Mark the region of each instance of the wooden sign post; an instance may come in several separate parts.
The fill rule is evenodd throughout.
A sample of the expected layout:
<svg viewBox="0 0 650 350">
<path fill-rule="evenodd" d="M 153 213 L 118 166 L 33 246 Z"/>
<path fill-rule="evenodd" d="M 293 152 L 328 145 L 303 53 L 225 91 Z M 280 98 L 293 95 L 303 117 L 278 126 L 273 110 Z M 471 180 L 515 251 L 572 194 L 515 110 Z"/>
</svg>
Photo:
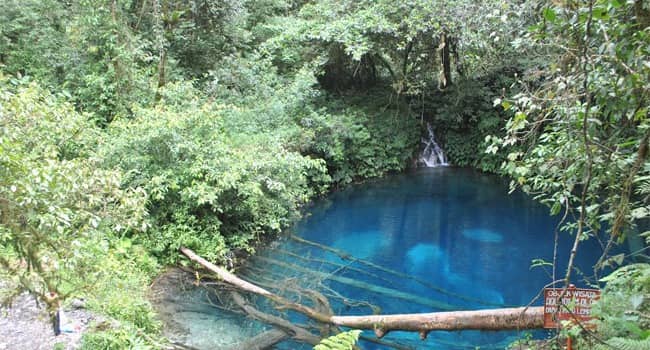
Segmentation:
<svg viewBox="0 0 650 350">
<path fill-rule="evenodd" d="M 560 327 L 560 321 L 586 322 L 594 318 L 591 315 L 591 305 L 600 298 L 600 290 L 596 289 L 590 289 L 576 288 L 573 284 L 566 288 L 546 288 L 544 291 L 544 328 L 556 328 Z"/>
</svg>

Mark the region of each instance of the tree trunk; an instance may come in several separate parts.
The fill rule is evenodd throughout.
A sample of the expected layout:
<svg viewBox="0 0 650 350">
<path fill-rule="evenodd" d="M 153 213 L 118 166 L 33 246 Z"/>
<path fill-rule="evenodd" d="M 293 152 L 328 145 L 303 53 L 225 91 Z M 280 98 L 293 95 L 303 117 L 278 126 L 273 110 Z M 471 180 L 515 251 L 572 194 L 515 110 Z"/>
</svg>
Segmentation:
<svg viewBox="0 0 650 350">
<path fill-rule="evenodd" d="M 332 324 L 351 328 L 375 330 L 376 335 L 380 337 L 391 330 L 414 331 L 424 334 L 434 330 L 452 331 L 463 330 L 514 330 L 543 328 L 543 307 L 533 307 L 527 308 L 514 308 L 491 309 L 471 311 L 457 311 L 411 314 L 376 315 L 356 316 L 332 316 L 330 320 Z"/>
<path fill-rule="evenodd" d="M 276 344 L 290 337 L 286 332 L 278 329 L 273 329 L 259 334 L 258 335 L 243 342 L 237 344 L 227 349 L 228 350 L 238 350 L 242 349 L 253 350 L 263 350 L 271 347 Z"/>
<path fill-rule="evenodd" d="M 438 49 L 439 54 L 440 58 L 441 69 L 439 79 L 439 88 L 444 89 L 448 87 L 452 83 L 451 74 L 450 51 L 450 45 L 447 33 L 443 31 Z"/>
<path fill-rule="evenodd" d="M 649 26 L 650 26 L 650 9 L 646 8 L 644 3 L 649 0 L 635 0 L 634 4 L 635 14 L 637 18 L 637 22 L 640 28 L 638 29 L 643 30 Z"/>
<path fill-rule="evenodd" d="M 429 332 L 435 330 L 453 331 L 458 330 L 498 330 L 535 329 L 543 327 L 543 307 L 494 309 L 473 311 L 459 311 L 407 314 L 350 316 L 333 316 L 316 310 L 307 306 L 289 301 L 260 287 L 239 278 L 233 274 L 207 261 L 186 248 L 181 248 L 181 252 L 189 258 L 214 273 L 223 281 L 241 290 L 264 296 L 276 303 L 280 304 L 282 308 L 294 310 L 316 321 L 332 325 L 360 329 L 370 329 L 375 330 L 375 334 L 380 338 L 390 331 L 406 331 L 419 332 L 423 340 Z M 292 331 L 294 337 L 299 336 L 308 342 L 313 342 L 306 334 L 298 334 L 290 322 L 275 316 L 271 320 L 261 319 L 282 329 Z M 234 301 L 250 315 L 261 318 L 271 316 L 262 313 L 247 303 L 239 293 L 231 292 Z"/>
<path fill-rule="evenodd" d="M 163 87 L 166 83 L 166 75 L 165 71 L 166 67 L 167 53 L 165 49 L 161 47 L 160 53 L 158 71 L 158 87 L 159 89 Z"/>
<path fill-rule="evenodd" d="M 215 265 L 204 259 L 189 249 L 181 246 L 180 251 L 191 260 L 194 261 L 212 272 L 217 274 L 221 280 L 238 288 L 245 291 L 264 296 L 270 296 L 272 293 L 262 288 L 241 279 L 226 270 Z"/>
<path fill-rule="evenodd" d="M 247 302 L 238 292 L 230 292 L 231 296 L 234 302 L 249 315 L 263 322 L 270 324 L 287 332 L 294 339 L 300 342 L 308 343 L 312 345 L 317 345 L 320 341 L 320 337 L 315 335 L 303 328 L 295 325 L 288 321 L 280 317 L 268 314 L 260 311 L 252 305 Z M 243 349 L 246 347 L 238 347 Z"/>
</svg>

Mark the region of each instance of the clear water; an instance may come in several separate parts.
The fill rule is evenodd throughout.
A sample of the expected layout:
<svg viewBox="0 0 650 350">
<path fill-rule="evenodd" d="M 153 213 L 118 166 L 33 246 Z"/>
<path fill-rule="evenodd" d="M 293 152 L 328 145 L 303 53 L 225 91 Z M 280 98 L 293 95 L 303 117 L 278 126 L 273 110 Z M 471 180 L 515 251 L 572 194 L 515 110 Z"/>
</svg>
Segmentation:
<svg viewBox="0 0 650 350">
<path fill-rule="evenodd" d="M 293 228 L 292 233 L 308 242 L 287 237 L 274 242 L 260 252 L 238 273 L 248 279 L 270 287 L 275 282 L 290 279 L 275 285 L 275 291 L 292 298 L 291 287 L 316 289 L 329 296 L 335 313 L 343 315 L 367 314 L 380 309 L 382 313 L 402 313 L 489 308 L 526 305 L 531 302 L 544 286 L 552 280 L 550 268 L 531 268 L 532 258 L 552 260 L 554 232 L 558 219 L 548 216 L 548 210 L 518 191 L 508 196 L 508 185 L 502 179 L 466 169 L 450 168 L 432 168 L 388 177 L 339 191 L 316 203 L 306 210 L 306 217 Z M 391 332 L 384 339 L 420 349 L 502 349 L 522 334 L 514 332 L 492 332 L 465 331 L 461 332 L 432 332 L 426 341 L 420 341 L 416 333 Z M 584 286 L 578 279 L 592 275 L 591 266 L 602 252 L 597 242 L 585 242 L 580 248 L 576 265 L 585 275 L 577 274 L 574 284 Z M 572 237 L 561 234 L 558 277 L 563 274 Z M 363 341 L 363 349 L 383 349 L 387 347 Z M 280 348 L 290 349 L 307 348 L 286 341 Z M 301 315 L 289 314 L 295 322 L 308 323 Z M 537 331 L 535 337 L 545 337 L 544 331 Z M 335 252 L 321 246 L 334 248 Z"/>
<path fill-rule="evenodd" d="M 345 279 L 324 279 L 321 283 L 347 298 L 369 302 L 380 307 L 383 313 L 428 312 L 447 309 L 475 309 L 528 304 L 545 285 L 551 281 L 550 270 L 530 268 L 533 257 L 552 260 L 554 230 L 558 220 L 549 216 L 547 208 L 536 203 L 522 193 L 507 194 L 508 188 L 504 180 L 466 169 L 439 168 L 419 170 L 413 173 L 397 175 L 349 188 L 333 194 L 307 210 L 308 216 L 295 227 L 292 233 L 307 240 L 328 246 L 403 274 L 415 276 L 418 280 L 397 276 L 356 261 L 343 259 L 338 255 L 315 246 L 289 239 L 279 242 L 272 248 L 262 252 L 252 265 L 276 275 L 304 276 L 304 283 L 315 284 L 315 280 L 326 278 L 325 272 Z M 403 341 L 420 349 L 492 348 L 503 348 L 518 335 L 512 332 L 432 332 L 426 342 L 421 342 L 415 333 L 390 333 L 385 339 Z M 588 275 L 592 275 L 591 266 L 602 251 L 594 241 L 581 246 L 577 266 Z M 335 303 L 336 314 L 359 314 L 373 312 L 367 307 L 353 307 Z M 560 246 L 559 262 L 566 262 L 572 237 L 563 234 Z M 387 288 L 386 293 L 376 293 L 352 284 L 347 280 L 360 281 Z M 398 290 L 414 297 L 397 298 L 390 297 L 390 289 Z M 305 273 L 304 268 L 322 272 L 319 274 Z M 326 264 L 322 261 L 330 261 L 350 268 Z M 368 344 L 363 344 L 366 349 L 383 348 Z M 563 273 L 565 264 L 560 263 L 559 275 Z M 302 259 L 289 255 L 285 251 L 299 255 Z M 349 268 L 367 271 L 370 275 Z"/>
</svg>

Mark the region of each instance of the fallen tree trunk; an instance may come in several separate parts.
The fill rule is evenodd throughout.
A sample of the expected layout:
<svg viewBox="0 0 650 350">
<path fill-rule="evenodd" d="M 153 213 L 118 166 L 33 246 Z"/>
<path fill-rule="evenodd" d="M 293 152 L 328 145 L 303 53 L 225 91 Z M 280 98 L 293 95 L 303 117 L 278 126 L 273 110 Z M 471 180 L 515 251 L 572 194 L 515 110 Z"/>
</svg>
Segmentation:
<svg viewBox="0 0 650 350">
<path fill-rule="evenodd" d="M 506 305 L 499 303 L 490 302 L 476 298 L 471 297 L 452 292 L 448 290 L 441 288 L 423 279 L 416 276 L 410 275 L 394 270 L 385 267 L 366 260 L 355 257 L 351 254 L 342 250 L 334 248 L 293 235 L 290 235 L 289 238 L 299 243 L 309 246 L 318 248 L 333 254 L 344 260 L 358 263 L 394 276 L 400 278 L 414 281 L 423 286 L 429 288 L 434 291 L 459 299 L 488 306 L 503 307 L 515 307 L 512 305 Z"/>
<path fill-rule="evenodd" d="M 223 281 L 248 292 L 265 296 L 270 296 L 272 293 L 249 282 L 243 280 L 223 268 L 217 266 L 204 259 L 189 249 L 181 246 L 180 251 L 191 260 L 194 261 L 214 273 Z"/>
<path fill-rule="evenodd" d="M 534 307 L 526 308 L 515 308 L 491 309 L 471 311 L 460 311 L 425 313 L 381 315 L 351 316 L 332 316 L 330 320 L 332 324 L 352 328 L 374 330 L 379 337 L 392 330 L 415 331 L 424 334 L 434 330 L 452 331 L 463 330 L 514 330 L 543 328 L 543 307 Z"/>
<path fill-rule="evenodd" d="M 256 336 L 245 341 L 237 344 L 227 349 L 228 350 L 238 350 L 242 349 L 253 350 L 262 350 L 270 348 L 274 345 L 290 337 L 287 333 L 279 329 L 273 329 L 261 333 Z"/>
<path fill-rule="evenodd" d="M 247 302 L 238 292 L 231 292 L 231 296 L 234 302 L 248 314 L 258 320 L 272 325 L 283 330 L 287 333 L 294 339 L 301 342 L 305 342 L 314 345 L 318 344 L 321 338 L 302 328 L 293 324 L 290 322 L 280 317 L 268 314 L 260 311 L 252 305 Z"/>
<path fill-rule="evenodd" d="M 380 338 L 390 331 L 406 331 L 419 332 L 422 339 L 426 338 L 428 332 L 436 330 L 450 331 L 463 330 L 514 330 L 543 328 L 543 307 L 490 309 L 473 311 L 458 311 L 406 314 L 351 316 L 335 316 L 320 312 L 307 306 L 289 301 L 249 282 L 245 281 L 221 268 L 208 262 L 187 248 L 181 248 L 182 253 L 205 268 L 215 273 L 219 278 L 243 291 L 264 296 L 286 308 L 299 312 L 316 321 L 332 325 L 358 329 L 367 329 L 374 330 L 376 335 Z M 294 338 L 299 337 L 306 342 L 313 343 L 314 339 L 298 330 L 288 321 L 276 316 L 271 320 L 262 320 L 292 333 Z M 236 291 L 231 294 L 236 303 L 249 314 L 262 318 L 270 315 L 263 314 L 249 304 Z"/>
<path fill-rule="evenodd" d="M 261 261 L 288 269 L 304 273 L 313 275 L 323 280 L 327 279 L 373 293 L 403 300 L 420 305 L 442 310 L 452 310 L 455 308 L 452 305 L 401 291 L 391 288 L 384 287 L 368 283 L 358 280 L 350 278 L 322 272 L 313 270 L 292 264 L 277 260 L 263 257 L 258 257 Z"/>
</svg>

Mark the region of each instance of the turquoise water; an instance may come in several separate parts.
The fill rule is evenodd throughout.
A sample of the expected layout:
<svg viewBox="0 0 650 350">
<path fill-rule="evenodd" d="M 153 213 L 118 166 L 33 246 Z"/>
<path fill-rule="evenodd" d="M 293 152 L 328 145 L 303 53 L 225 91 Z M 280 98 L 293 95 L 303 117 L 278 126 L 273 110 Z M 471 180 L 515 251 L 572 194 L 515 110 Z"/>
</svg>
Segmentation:
<svg viewBox="0 0 650 350">
<path fill-rule="evenodd" d="M 336 192 L 306 208 L 305 217 L 284 237 L 270 243 L 237 271 L 239 275 L 294 300 L 309 304 L 310 300 L 293 292 L 297 288 L 318 290 L 329 298 L 334 312 L 342 316 L 374 313 L 403 313 L 477 309 L 525 305 L 531 302 L 544 286 L 552 280 L 550 268 L 531 268 L 532 259 L 552 260 L 554 231 L 558 218 L 550 217 L 547 209 L 518 191 L 508 196 L 508 184 L 502 179 L 466 169 L 434 168 L 396 175 L 358 185 Z M 203 292 L 191 291 L 177 308 L 191 312 L 174 313 L 175 321 L 185 326 L 180 339 L 203 339 L 191 345 L 203 349 L 219 349 L 251 337 L 269 327 L 239 315 L 214 309 Z M 391 332 L 384 339 L 414 349 L 502 349 L 523 334 L 515 332 L 432 332 L 426 341 L 420 341 L 417 333 Z M 574 273 L 576 286 L 585 286 L 583 279 L 592 275 L 591 266 L 601 254 L 601 248 L 596 241 L 581 243 L 576 265 L 582 273 Z M 572 238 L 563 232 L 560 242 L 558 278 L 563 275 Z M 275 310 L 263 300 L 257 300 L 259 307 L 307 326 L 310 321 L 298 314 Z M 308 349 L 312 347 L 286 341 L 277 347 L 281 349 Z M 360 344 L 365 350 L 383 349 L 387 347 L 364 341 Z M 535 331 L 534 337 L 547 337 L 546 331 Z M 364 332 L 365 336 L 374 337 L 373 332 Z M 540 306 L 541 299 L 533 303 Z"/>
<path fill-rule="evenodd" d="M 552 260 L 554 231 L 558 218 L 549 217 L 548 210 L 518 191 L 508 196 L 508 187 L 504 180 L 466 169 L 436 168 L 392 176 L 336 192 L 307 209 L 307 216 L 293 228 L 292 233 L 310 242 L 334 248 L 336 253 L 303 241 L 287 238 L 276 242 L 251 261 L 250 268 L 241 272 L 253 279 L 263 276 L 278 280 L 290 276 L 290 283 L 320 290 L 332 297 L 334 312 L 343 315 L 372 313 L 373 309 L 366 305 L 355 305 L 353 301 L 371 303 L 385 313 L 427 312 L 447 310 L 476 309 L 528 304 L 551 279 L 551 268 L 531 268 L 532 258 Z M 517 337 L 517 332 L 466 332 L 432 332 L 426 342 L 421 342 L 416 333 L 394 332 L 384 338 L 422 349 L 472 349 L 479 345 L 482 349 L 503 348 Z M 576 265 L 585 275 L 578 273 L 574 283 L 579 286 L 586 285 L 580 279 L 593 274 L 591 267 L 602 251 L 596 242 L 586 242 L 581 246 Z M 558 277 L 563 274 L 572 237 L 562 234 L 560 244 Z M 380 349 L 384 347 L 364 342 L 364 349 Z M 286 348 L 296 348 L 297 344 L 287 344 Z M 301 321 L 300 316 L 293 315 L 294 320 Z M 535 336 L 545 336 L 543 330 Z"/>
</svg>

